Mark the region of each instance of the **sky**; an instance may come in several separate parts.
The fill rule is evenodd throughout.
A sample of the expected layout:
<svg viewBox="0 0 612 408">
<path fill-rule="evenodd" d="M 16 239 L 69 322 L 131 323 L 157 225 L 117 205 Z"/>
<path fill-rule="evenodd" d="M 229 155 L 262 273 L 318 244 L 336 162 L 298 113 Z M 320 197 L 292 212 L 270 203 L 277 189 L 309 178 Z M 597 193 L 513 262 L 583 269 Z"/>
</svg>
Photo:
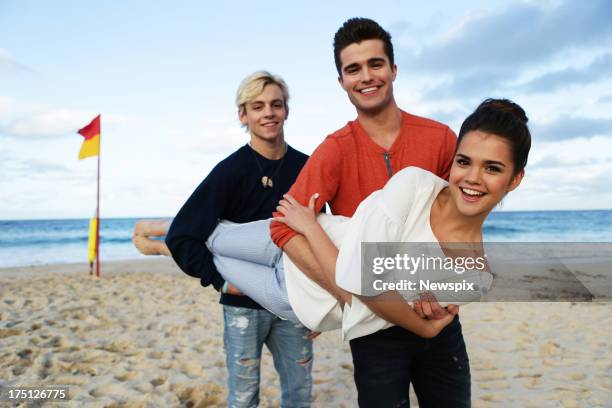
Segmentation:
<svg viewBox="0 0 612 408">
<path fill-rule="evenodd" d="M 83 138 L 76 132 L 98 114 L 102 114 L 101 159 L 101 217 L 145 217 L 172 216 L 216 163 L 247 142 L 249 137 L 239 125 L 233 97 L 242 78 L 261 68 L 282 76 L 288 83 L 291 96 L 285 135 L 289 144 L 308 154 L 328 135 L 357 116 L 337 81 L 332 49 L 333 34 L 346 19 L 357 16 L 373 18 L 392 34 L 398 73 L 393 89 L 399 106 L 406 111 L 444 122 L 457 132 L 463 119 L 486 97 L 506 97 L 520 104 L 527 112 L 534 141 L 523 184 L 505 198 L 501 211 L 612 209 L 612 2 L 606 0 L 572 1 L 339 1 L 278 2 L 130 1 L 121 2 L 0 0 L 0 219 L 87 218 L 95 212 L 97 159 L 76 160 Z"/>
</svg>

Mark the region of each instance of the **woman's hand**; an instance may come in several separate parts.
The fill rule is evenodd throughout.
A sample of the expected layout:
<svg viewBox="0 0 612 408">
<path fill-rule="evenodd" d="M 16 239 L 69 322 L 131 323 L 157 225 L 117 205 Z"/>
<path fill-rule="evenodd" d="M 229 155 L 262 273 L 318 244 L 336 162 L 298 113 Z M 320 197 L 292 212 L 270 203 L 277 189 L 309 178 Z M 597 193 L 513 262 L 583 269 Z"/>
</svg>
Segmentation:
<svg viewBox="0 0 612 408">
<path fill-rule="evenodd" d="M 291 195 L 287 194 L 282 195 L 284 197 L 280 202 L 276 210 L 285 216 L 283 217 L 275 217 L 274 219 L 287 225 L 295 231 L 303 235 L 306 235 L 308 230 L 314 226 L 318 225 L 316 219 L 315 208 L 315 204 L 319 194 L 315 193 L 310 199 L 307 207 L 302 205 L 294 199 Z"/>
</svg>

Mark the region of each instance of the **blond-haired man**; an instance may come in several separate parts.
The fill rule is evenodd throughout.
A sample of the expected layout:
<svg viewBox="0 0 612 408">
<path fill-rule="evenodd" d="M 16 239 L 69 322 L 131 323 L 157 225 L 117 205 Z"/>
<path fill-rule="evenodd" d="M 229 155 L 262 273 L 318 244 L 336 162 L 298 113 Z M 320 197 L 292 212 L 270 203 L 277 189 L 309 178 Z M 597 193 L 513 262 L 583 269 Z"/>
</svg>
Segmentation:
<svg viewBox="0 0 612 408">
<path fill-rule="evenodd" d="M 312 341 L 308 337 L 309 332 L 305 327 L 276 317 L 223 279 L 215 267 L 212 255 L 204 244 L 221 219 L 242 223 L 270 218 L 283 194 L 287 192 L 307 160 L 307 156 L 287 145 L 284 139 L 283 127 L 288 115 L 288 88 L 281 78 L 264 71 L 259 71 L 245 78 L 240 85 L 236 97 L 239 119 L 250 135 L 250 141 L 218 164 L 196 189 L 173 220 L 165 242 L 174 260 L 184 272 L 201 280 L 202 286 L 212 285 L 222 293 L 220 301 L 224 312 L 224 342 L 228 372 L 228 407 L 253 407 L 259 404 L 260 361 L 263 344 L 267 345 L 273 356 L 275 366 L 280 378 L 282 392 L 280 405 L 288 407 L 310 406 L 311 396 Z"/>
</svg>

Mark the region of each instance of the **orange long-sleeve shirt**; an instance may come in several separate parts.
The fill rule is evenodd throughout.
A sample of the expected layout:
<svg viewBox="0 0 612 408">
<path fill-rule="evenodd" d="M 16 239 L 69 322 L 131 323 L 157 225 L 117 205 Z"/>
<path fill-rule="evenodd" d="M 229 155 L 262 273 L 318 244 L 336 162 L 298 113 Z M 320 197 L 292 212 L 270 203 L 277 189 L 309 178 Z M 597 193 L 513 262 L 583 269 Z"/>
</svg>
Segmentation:
<svg viewBox="0 0 612 408">
<path fill-rule="evenodd" d="M 408 166 L 417 166 L 448 180 L 456 143 L 456 136 L 449 127 L 438 122 L 406 113 L 402 111 L 402 122 L 399 136 L 389 150 L 385 150 L 370 138 L 357 120 L 350 122 L 345 126 L 327 137 L 317 148 L 309 158 L 288 193 L 305 206 L 313 193 L 319 193 L 320 197 L 317 201 L 317 213 L 325 203 L 329 203 L 332 214 L 348 216 L 352 216 L 361 202 L 373 192 L 382 188 L 393 174 Z M 270 228 L 272 240 L 281 248 L 298 233 L 282 223 L 273 221 Z"/>
</svg>

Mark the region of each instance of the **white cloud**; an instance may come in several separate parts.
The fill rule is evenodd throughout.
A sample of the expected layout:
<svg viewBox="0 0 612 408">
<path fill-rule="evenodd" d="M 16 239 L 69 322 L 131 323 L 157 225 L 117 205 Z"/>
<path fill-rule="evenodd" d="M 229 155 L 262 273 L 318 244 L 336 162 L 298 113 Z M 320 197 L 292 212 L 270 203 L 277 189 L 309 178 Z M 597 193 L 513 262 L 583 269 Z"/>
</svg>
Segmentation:
<svg viewBox="0 0 612 408">
<path fill-rule="evenodd" d="M 34 70 L 18 61 L 6 50 L 0 48 L 0 74 L 30 73 L 34 73 Z"/>
<path fill-rule="evenodd" d="M 36 104 L 20 103 L 13 98 L 0 95 L 0 137 L 9 137 L 21 140 L 54 137 L 77 134 L 77 130 L 88 124 L 99 113 L 89 110 L 53 107 Z M 112 113 L 103 115 L 103 125 L 110 127 L 128 124 L 139 124 L 144 120 L 134 117 L 129 117 Z"/>
<path fill-rule="evenodd" d="M 547 72 L 524 83 L 519 85 L 531 92 L 549 92 L 557 89 L 574 85 L 587 84 L 594 82 L 598 80 L 612 77 L 612 53 L 604 53 L 593 58 L 588 65 L 578 67 L 572 66 L 568 66 L 563 69 Z"/>
<path fill-rule="evenodd" d="M 586 2 L 566 1 L 552 7 L 541 8 L 530 3 L 517 3 L 502 10 L 475 15 L 469 12 L 449 33 L 440 40 L 423 49 L 419 55 L 407 58 L 405 62 L 408 66 L 432 72 L 469 72 L 474 70 L 476 64 L 479 71 L 490 71 L 510 73 L 524 66 L 548 61 L 554 56 L 568 49 L 596 47 L 611 43 L 612 27 L 609 23 L 609 17 L 612 13 L 612 3 L 605 0 L 593 0 Z"/>
<path fill-rule="evenodd" d="M 487 97 L 500 95 L 516 97 L 536 93 L 549 93 L 557 89 L 568 90 L 573 86 L 588 86 L 599 81 L 605 90 L 605 80 L 612 76 L 609 66 L 609 56 L 612 52 L 612 26 L 604 16 L 612 14 L 612 3 L 602 0 L 585 2 L 564 1 L 545 4 L 519 2 L 500 10 L 488 11 L 469 11 L 440 35 L 419 48 L 399 46 L 396 52 L 400 67 L 415 77 L 414 83 L 419 93 L 420 102 L 439 103 L 449 98 L 472 104 Z M 433 33 L 440 30 L 440 21 L 430 28 Z"/>
<path fill-rule="evenodd" d="M 529 167 L 555 167 L 567 165 L 574 165 L 605 162 L 612 162 L 612 139 L 607 137 L 595 137 L 587 139 L 582 138 L 560 141 L 547 142 L 535 141 L 529 161 Z"/>
<path fill-rule="evenodd" d="M 84 125 L 84 118 L 93 116 L 92 112 L 75 111 L 62 109 L 56 110 L 42 110 L 37 112 L 33 112 L 26 117 L 18 118 L 11 122 L 3 129 L 3 133 L 10 136 L 17 137 L 37 137 L 65 135 L 69 133 L 73 133 Z"/>
</svg>

